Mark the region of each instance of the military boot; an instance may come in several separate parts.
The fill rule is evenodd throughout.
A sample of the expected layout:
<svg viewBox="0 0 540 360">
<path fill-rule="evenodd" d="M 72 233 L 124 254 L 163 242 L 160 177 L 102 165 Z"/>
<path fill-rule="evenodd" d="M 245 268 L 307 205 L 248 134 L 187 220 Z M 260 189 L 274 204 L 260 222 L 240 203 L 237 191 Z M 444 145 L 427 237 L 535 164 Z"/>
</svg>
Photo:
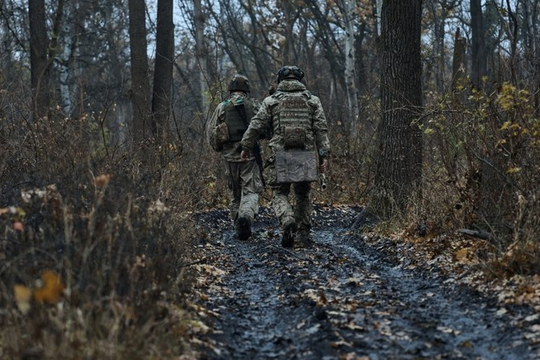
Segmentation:
<svg viewBox="0 0 540 360">
<path fill-rule="evenodd" d="M 251 226 L 252 225 L 250 219 L 249 219 L 245 217 L 240 217 L 236 220 L 235 224 L 235 228 L 237 236 L 239 240 L 246 240 L 252 235 Z"/>
<path fill-rule="evenodd" d="M 291 220 L 286 222 L 283 228 L 282 242 L 282 246 L 288 248 L 289 248 L 293 247 L 297 229 L 297 226 L 293 219 Z"/>
<path fill-rule="evenodd" d="M 310 230 L 308 229 L 299 229 L 297 233 L 296 240 L 297 243 L 299 247 L 310 248 L 313 244 L 313 240 L 311 239 Z"/>
</svg>

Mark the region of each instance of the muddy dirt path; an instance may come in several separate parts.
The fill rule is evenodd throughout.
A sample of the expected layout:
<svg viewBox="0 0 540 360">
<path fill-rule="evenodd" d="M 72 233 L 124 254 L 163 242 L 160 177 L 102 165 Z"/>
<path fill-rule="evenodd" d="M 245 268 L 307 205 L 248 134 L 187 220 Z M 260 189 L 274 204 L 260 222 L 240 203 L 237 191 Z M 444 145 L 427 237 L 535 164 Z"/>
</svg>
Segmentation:
<svg viewBox="0 0 540 360">
<path fill-rule="evenodd" d="M 200 245 L 208 261 L 203 267 L 207 272 L 207 282 L 203 287 L 203 304 L 207 311 L 205 322 L 211 329 L 204 338 L 203 359 L 496 359 L 539 359 L 539 347 L 528 340 L 525 331 L 519 327 L 517 319 L 529 318 L 538 321 L 529 308 L 515 306 L 502 315 L 495 300 L 481 295 L 434 273 L 406 270 L 388 255 L 347 232 L 360 209 L 342 208 L 338 209 L 318 209 L 313 233 L 314 247 L 289 250 L 280 247 L 280 230 L 268 209 L 263 209 L 257 219 L 253 238 L 242 243 L 236 239 L 226 211 L 215 211 L 199 215 L 198 222 L 205 230 L 207 235 Z"/>
</svg>

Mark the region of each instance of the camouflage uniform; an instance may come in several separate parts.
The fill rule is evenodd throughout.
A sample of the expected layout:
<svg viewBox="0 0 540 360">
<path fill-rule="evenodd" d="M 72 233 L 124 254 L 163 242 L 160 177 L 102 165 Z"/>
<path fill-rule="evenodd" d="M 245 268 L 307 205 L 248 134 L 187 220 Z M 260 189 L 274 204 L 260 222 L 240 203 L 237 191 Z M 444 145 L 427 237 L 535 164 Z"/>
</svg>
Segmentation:
<svg viewBox="0 0 540 360">
<path fill-rule="evenodd" d="M 245 133 L 241 142 L 242 148 L 250 150 L 259 137 L 267 128 L 272 130 L 272 135 L 269 141 L 269 145 L 271 152 L 270 156 L 265 163 L 265 178 L 273 191 L 272 206 L 274 211 L 285 231 L 287 224 L 294 222 L 295 231 L 298 228 L 298 237 L 304 241 L 308 239 L 311 226 L 311 216 L 312 206 L 310 198 L 310 190 L 311 184 L 307 182 L 293 183 L 295 199 L 294 209 L 289 202 L 290 183 L 277 184 L 277 177 L 274 164 L 276 152 L 284 149 L 284 142 L 282 132 L 279 125 L 278 109 L 280 94 L 298 92 L 305 94 L 308 100 L 311 129 L 306 135 L 305 150 L 317 150 L 322 157 L 328 156 L 330 147 L 327 131 L 327 124 L 324 112 L 319 98 L 309 93 L 303 83 L 295 79 L 283 79 L 278 85 L 275 93 L 264 100 L 259 111 L 251 121 L 249 128 Z"/>
<path fill-rule="evenodd" d="M 228 107 L 233 106 L 238 102 L 242 102 L 246 110 L 247 120 L 249 122 L 251 116 L 257 112 L 261 103 L 254 99 L 249 97 L 244 92 L 231 92 L 231 95 L 224 101 L 218 105 L 213 114 L 208 127 L 208 141 L 213 149 L 220 152 L 224 161 L 229 193 L 229 203 L 230 215 L 236 226 L 238 231 L 238 219 L 247 219 L 250 229 L 258 209 L 259 194 L 263 189 L 260 170 L 253 156 L 247 162 L 240 159 L 240 141 L 220 142 L 219 126 L 224 126 Z"/>
</svg>

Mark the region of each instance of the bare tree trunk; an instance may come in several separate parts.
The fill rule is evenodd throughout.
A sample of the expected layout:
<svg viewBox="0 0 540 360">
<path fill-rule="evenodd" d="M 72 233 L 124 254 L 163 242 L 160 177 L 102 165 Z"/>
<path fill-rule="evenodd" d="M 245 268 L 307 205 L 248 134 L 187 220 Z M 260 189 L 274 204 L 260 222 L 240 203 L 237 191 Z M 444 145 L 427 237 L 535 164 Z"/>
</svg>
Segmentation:
<svg viewBox="0 0 540 360">
<path fill-rule="evenodd" d="M 45 0 L 29 0 L 30 39 L 31 55 L 31 84 L 33 99 L 33 110 L 36 120 L 47 116 L 50 110 L 50 68 L 48 64 L 48 56 L 49 40 L 47 34 L 45 11 Z"/>
<path fill-rule="evenodd" d="M 198 100 L 200 103 L 200 108 L 202 108 L 204 113 L 207 113 L 208 105 L 205 101 L 204 93 L 208 90 L 207 81 L 208 74 L 207 61 L 207 54 L 204 37 L 205 19 L 202 9 L 201 0 L 193 0 L 194 12 L 195 41 L 197 62 L 199 69 L 199 78 L 200 96 Z"/>
<path fill-rule="evenodd" d="M 432 0 L 431 4 L 432 8 L 431 14 L 432 12 L 434 27 L 434 41 L 433 54 L 436 60 L 435 63 L 435 81 L 436 87 L 439 93 L 442 93 L 444 88 L 445 59 L 444 47 L 445 33 L 445 24 L 444 11 L 439 17 L 438 5 L 437 7 L 438 2 Z"/>
<path fill-rule="evenodd" d="M 522 5 L 526 30 L 524 34 L 526 38 L 523 42 L 526 44 L 525 55 L 529 62 L 530 71 L 532 72 L 533 76 L 531 80 L 530 85 L 536 89 L 540 89 L 540 55 L 539 50 L 540 43 L 538 18 L 539 10 L 540 12 L 539 0 L 529 1 L 531 0 L 523 0 Z M 540 91 L 536 91 L 534 95 L 536 114 L 540 114 Z"/>
<path fill-rule="evenodd" d="M 343 13 L 345 32 L 345 79 L 348 109 L 348 115 L 349 119 L 348 123 L 349 127 L 349 134 L 351 141 L 357 138 L 357 123 L 359 114 L 358 99 L 358 93 L 356 85 L 356 70 L 355 68 L 356 62 L 354 22 L 355 2 L 351 0 L 342 0 L 341 7 Z"/>
<path fill-rule="evenodd" d="M 285 19 L 284 30 L 284 43 L 282 49 L 282 65 L 296 65 L 296 58 L 294 50 L 294 33 L 293 29 L 296 21 L 298 12 L 294 10 L 295 6 L 291 2 L 287 1 L 282 1 L 281 3 L 283 14 Z"/>
<path fill-rule="evenodd" d="M 383 216 L 388 216 L 395 210 L 401 211 L 405 209 L 410 199 L 420 195 L 422 171 L 422 131 L 418 123 L 422 110 L 421 58 L 420 47 L 422 0 L 404 1 L 384 0 L 382 11 L 382 65 L 381 80 L 382 120 L 379 126 L 378 137 L 379 141 L 377 171 L 375 179 L 375 201 L 371 206 Z"/>
<path fill-rule="evenodd" d="M 129 0 L 129 7 L 130 21 L 129 26 L 131 58 L 131 77 L 132 79 L 131 98 L 133 118 L 132 129 L 132 139 L 135 146 L 139 144 L 146 138 L 151 137 L 150 120 L 151 106 L 150 97 L 150 85 L 148 75 L 149 71 L 147 51 L 147 36 L 145 15 L 146 9 L 144 0 Z"/>
<path fill-rule="evenodd" d="M 382 12 L 383 0 L 373 0 L 375 1 L 376 13 L 376 17 L 377 25 L 376 23 L 377 32 L 377 36 L 381 36 L 382 32 Z"/>
<path fill-rule="evenodd" d="M 356 85 L 359 96 L 365 95 L 366 91 L 370 88 L 366 70 L 367 69 L 366 64 L 364 60 L 364 41 L 366 34 L 366 22 L 361 23 L 357 32 L 355 36 L 355 42 L 356 50 L 355 48 L 356 62 L 355 68 L 356 70 Z"/>
<path fill-rule="evenodd" d="M 461 36 L 458 28 L 455 35 L 454 48 L 453 60 L 452 67 L 452 88 L 454 100 L 454 104 L 458 105 L 462 103 L 464 92 L 458 89 L 458 86 L 463 84 L 466 72 L 465 56 L 466 44 L 466 39 Z"/>
<path fill-rule="evenodd" d="M 158 0 L 157 24 L 156 47 L 156 54 L 152 103 L 152 114 L 153 118 L 152 127 L 152 131 L 159 145 L 163 142 L 169 122 L 171 105 L 173 62 L 174 41 L 173 8 L 173 0 Z"/>
<path fill-rule="evenodd" d="M 487 58 L 485 43 L 484 26 L 483 15 L 481 5 L 481 0 L 471 0 L 470 3 L 471 20 L 472 40 L 472 69 L 471 80 L 474 85 L 480 88 L 482 87 L 482 79 L 486 74 L 487 64 L 486 66 Z"/>
</svg>

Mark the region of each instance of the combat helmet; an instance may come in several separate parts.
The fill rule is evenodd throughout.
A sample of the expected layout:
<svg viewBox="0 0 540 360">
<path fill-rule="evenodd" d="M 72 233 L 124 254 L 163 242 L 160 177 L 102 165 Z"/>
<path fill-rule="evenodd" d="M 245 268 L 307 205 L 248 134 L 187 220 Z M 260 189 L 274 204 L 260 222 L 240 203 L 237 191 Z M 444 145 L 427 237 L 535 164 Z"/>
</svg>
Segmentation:
<svg viewBox="0 0 540 360">
<path fill-rule="evenodd" d="M 299 67 L 295 66 L 284 66 L 278 71 L 277 75 L 277 79 L 278 83 L 285 79 L 295 79 L 300 81 L 304 78 L 304 73 Z"/>
<path fill-rule="evenodd" d="M 243 75 L 237 74 L 232 77 L 228 88 L 229 92 L 237 91 L 241 91 L 246 93 L 250 92 L 250 87 L 248 78 Z"/>
</svg>

